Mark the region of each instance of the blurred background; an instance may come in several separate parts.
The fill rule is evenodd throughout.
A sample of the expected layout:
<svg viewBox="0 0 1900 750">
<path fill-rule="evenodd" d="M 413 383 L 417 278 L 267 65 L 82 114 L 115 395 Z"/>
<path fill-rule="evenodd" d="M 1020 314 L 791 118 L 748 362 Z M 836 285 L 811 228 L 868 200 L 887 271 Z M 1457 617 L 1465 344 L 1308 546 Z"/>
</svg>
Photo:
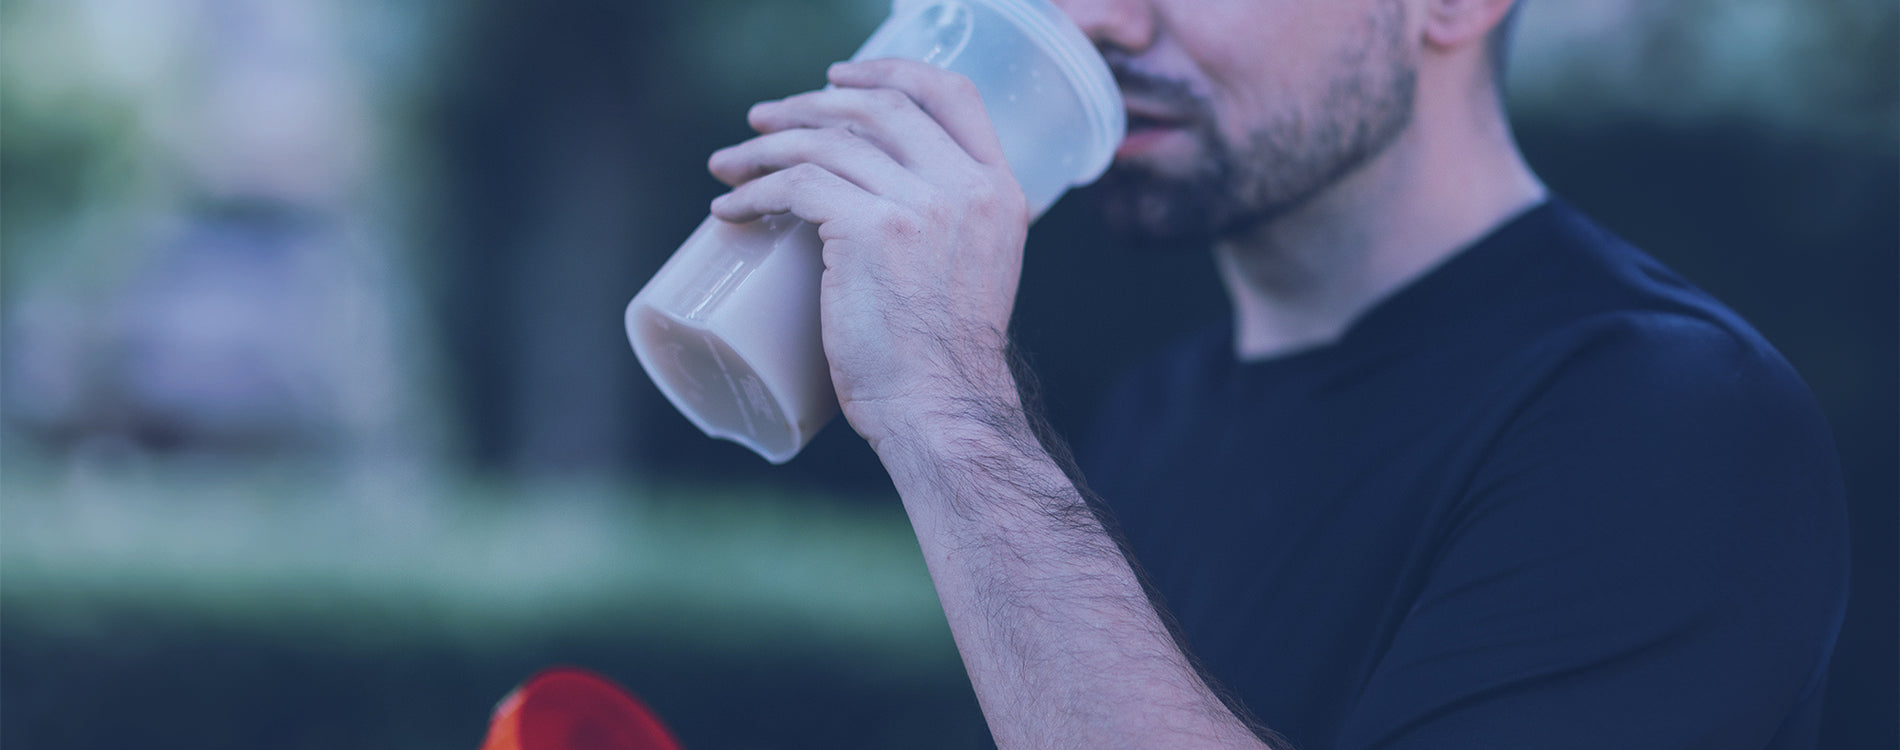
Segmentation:
<svg viewBox="0 0 1900 750">
<path fill-rule="evenodd" d="M 708 152 L 743 139 L 747 104 L 820 86 L 824 64 L 847 56 L 887 10 L 882 0 L 385 0 L 7 0 L 0 4 L 0 721 L 0 744 L 12 748 L 476 748 L 493 702 L 537 667 L 562 662 L 598 669 L 642 694 L 691 748 L 969 747 L 981 722 L 900 507 L 870 452 L 839 423 L 783 468 L 696 433 L 640 372 L 621 331 L 621 309 L 721 192 L 703 168 Z M 1839 442 L 1853 514 L 1855 588 L 1834 664 L 1823 742 L 1830 748 L 1896 748 L 1896 558 L 1900 321 L 1900 6 L 1892 0 L 1528 0 L 1511 75 L 1513 112 L 1528 157 L 1555 190 L 1734 306 L 1786 354 L 1820 396 Z M 1085 195 L 1062 202 L 1033 229 L 1017 321 L 1057 427 L 1077 432 L 1113 376 L 1171 335 L 1223 309 L 1206 256 L 1135 253 L 1098 231 Z"/>
</svg>

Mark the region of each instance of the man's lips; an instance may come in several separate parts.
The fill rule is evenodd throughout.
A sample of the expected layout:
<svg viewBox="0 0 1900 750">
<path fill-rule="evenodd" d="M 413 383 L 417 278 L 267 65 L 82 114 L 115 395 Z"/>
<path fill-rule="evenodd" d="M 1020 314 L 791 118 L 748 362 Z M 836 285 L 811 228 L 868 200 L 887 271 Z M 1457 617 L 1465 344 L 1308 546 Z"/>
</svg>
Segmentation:
<svg viewBox="0 0 1900 750">
<path fill-rule="evenodd" d="M 1187 114 L 1166 106 L 1138 99 L 1127 99 L 1124 104 L 1129 131 L 1153 127 L 1176 127 L 1184 124 L 1192 118 Z"/>
<path fill-rule="evenodd" d="M 1155 149 L 1159 144 L 1178 131 L 1178 128 L 1147 128 L 1128 131 L 1124 138 L 1115 151 L 1115 159 L 1120 160 L 1130 158 Z"/>
<path fill-rule="evenodd" d="M 1126 135 L 1116 151 L 1115 158 L 1121 159 L 1152 150 L 1171 137 L 1179 134 L 1188 123 L 1187 118 L 1160 111 L 1132 106 L 1128 109 Z"/>
</svg>

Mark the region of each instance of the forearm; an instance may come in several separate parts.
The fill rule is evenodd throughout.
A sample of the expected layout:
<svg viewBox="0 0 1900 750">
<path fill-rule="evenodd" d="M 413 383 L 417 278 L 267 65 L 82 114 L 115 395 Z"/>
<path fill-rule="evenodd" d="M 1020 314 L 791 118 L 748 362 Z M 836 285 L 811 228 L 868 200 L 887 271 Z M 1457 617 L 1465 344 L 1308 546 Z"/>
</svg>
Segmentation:
<svg viewBox="0 0 1900 750">
<path fill-rule="evenodd" d="M 879 448 L 915 527 L 934 582 L 983 710 L 1000 747 L 1264 747 L 1246 725 L 1223 705 L 1176 644 L 1114 540 L 1055 461 L 1042 448 L 1012 388 L 994 390 L 998 397 L 957 401 L 886 439 Z"/>
</svg>

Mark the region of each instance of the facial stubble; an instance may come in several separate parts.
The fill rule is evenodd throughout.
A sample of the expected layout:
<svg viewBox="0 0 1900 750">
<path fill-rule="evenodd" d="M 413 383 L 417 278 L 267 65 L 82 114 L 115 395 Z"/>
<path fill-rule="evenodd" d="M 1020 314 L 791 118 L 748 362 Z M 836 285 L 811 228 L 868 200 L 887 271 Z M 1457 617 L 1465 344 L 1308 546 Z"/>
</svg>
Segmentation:
<svg viewBox="0 0 1900 750">
<path fill-rule="evenodd" d="M 1269 224 L 1303 206 L 1389 147 L 1410 125 L 1417 83 L 1416 66 L 1405 47 L 1405 11 L 1400 0 L 1380 0 L 1366 18 L 1364 43 L 1350 47 L 1335 57 L 1334 74 L 1315 101 L 1289 105 L 1270 121 L 1250 131 L 1243 147 L 1236 148 L 1218 131 L 1211 102 L 1185 82 L 1144 73 L 1124 57 L 1110 55 L 1109 62 L 1124 90 L 1184 114 L 1182 123 L 1203 157 L 1190 171 L 1170 174 L 1135 163 L 1117 163 L 1102 179 L 1099 190 L 1107 223 L 1140 244 L 1167 246 L 1201 246 Z"/>
</svg>

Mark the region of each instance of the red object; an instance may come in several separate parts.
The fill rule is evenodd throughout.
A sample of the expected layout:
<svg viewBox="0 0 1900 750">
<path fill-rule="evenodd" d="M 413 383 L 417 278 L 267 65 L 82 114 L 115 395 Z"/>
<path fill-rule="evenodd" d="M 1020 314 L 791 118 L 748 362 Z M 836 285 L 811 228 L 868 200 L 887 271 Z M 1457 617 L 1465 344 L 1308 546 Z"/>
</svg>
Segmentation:
<svg viewBox="0 0 1900 750">
<path fill-rule="evenodd" d="M 541 671 L 516 688 L 496 706 L 482 750 L 680 750 L 678 742 L 650 710 L 632 694 L 606 678 L 585 670 L 569 667 L 555 667 Z"/>
</svg>

